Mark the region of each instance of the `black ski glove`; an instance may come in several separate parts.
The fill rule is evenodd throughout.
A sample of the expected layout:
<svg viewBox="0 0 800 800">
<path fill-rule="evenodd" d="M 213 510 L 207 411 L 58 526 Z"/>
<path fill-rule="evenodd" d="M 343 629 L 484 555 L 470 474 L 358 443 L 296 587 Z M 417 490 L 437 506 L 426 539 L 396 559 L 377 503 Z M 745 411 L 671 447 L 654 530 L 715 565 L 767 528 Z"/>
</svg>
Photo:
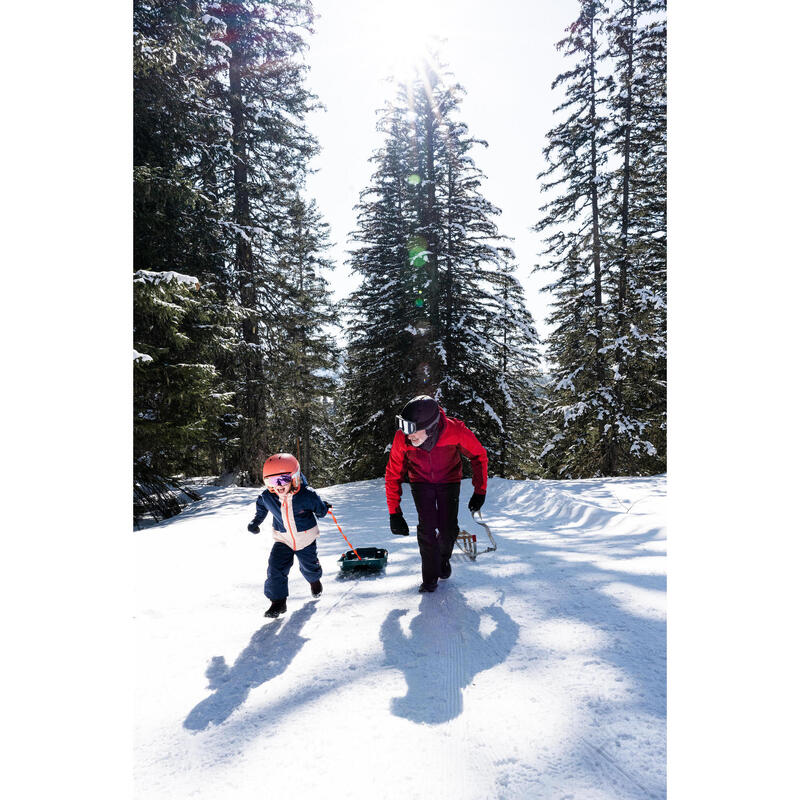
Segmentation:
<svg viewBox="0 0 800 800">
<path fill-rule="evenodd" d="M 397 535 L 409 535 L 409 528 L 405 520 L 401 511 L 399 511 L 390 515 L 390 525 L 391 533 Z"/>
<path fill-rule="evenodd" d="M 247 527 L 248 531 L 254 534 L 256 534 L 260 533 L 260 529 L 258 525 L 254 522 L 250 522 Z"/>
<path fill-rule="evenodd" d="M 333 508 L 332 504 L 327 501 L 323 500 L 323 502 L 326 507 L 326 512 Z"/>
<path fill-rule="evenodd" d="M 481 494 L 474 492 L 468 503 L 468 508 L 470 512 L 475 512 L 479 510 L 483 505 L 485 501 L 485 494 Z"/>
</svg>

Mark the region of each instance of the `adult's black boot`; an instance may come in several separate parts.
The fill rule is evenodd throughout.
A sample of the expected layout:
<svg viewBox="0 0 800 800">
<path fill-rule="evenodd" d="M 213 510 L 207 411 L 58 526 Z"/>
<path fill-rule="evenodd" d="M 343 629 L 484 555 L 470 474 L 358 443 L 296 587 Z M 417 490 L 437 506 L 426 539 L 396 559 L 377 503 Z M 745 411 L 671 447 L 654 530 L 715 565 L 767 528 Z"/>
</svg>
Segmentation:
<svg viewBox="0 0 800 800">
<path fill-rule="evenodd" d="M 310 584 L 311 592 L 313 597 L 319 597 L 322 593 L 323 589 L 321 581 L 317 580 Z"/>
<path fill-rule="evenodd" d="M 423 582 L 420 586 L 418 590 L 419 593 L 434 592 L 437 587 L 437 583 L 429 584 Z"/>
<path fill-rule="evenodd" d="M 440 572 L 440 579 L 447 579 L 452 575 L 452 570 L 449 559 L 442 563 L 442 566 Z"/>
<path fill-rule="evenodd" d="M 274 618 L 286 612 L 286 597 L 278 600 L 272 600 L 271 605 L 264 614 L 265 617 Z"/>
</svg>

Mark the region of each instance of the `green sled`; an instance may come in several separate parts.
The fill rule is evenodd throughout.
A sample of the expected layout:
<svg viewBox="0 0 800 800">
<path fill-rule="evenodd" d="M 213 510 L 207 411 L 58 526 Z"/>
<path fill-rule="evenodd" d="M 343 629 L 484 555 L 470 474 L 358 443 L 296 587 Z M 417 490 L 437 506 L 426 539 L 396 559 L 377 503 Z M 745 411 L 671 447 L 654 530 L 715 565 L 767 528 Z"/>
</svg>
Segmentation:
<svg viewBox="0 0 800 800">
<path fill-rule="evenodd" d="M 373 547 L 361 547 L 356 549 L 361 560 L 360 561 L 353 550 L 343 553 L 338 560 L 341 571 L 367 570 L 372 571 L 378 571 L 387 565 L 388 557 L 388 553 L 386 549 Z"/>
</svg>

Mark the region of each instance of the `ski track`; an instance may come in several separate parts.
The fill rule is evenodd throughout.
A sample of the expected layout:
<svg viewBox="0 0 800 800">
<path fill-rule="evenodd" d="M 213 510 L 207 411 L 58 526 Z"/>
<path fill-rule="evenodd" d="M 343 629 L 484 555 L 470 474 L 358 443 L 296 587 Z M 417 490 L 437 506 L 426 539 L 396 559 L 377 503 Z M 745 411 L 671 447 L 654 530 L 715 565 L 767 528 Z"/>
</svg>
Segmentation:
<svg viewBox="0 0 800 800">
<path fill-rule="evenodd" d="M 287 613 L 275 620 L 264 619 L 263 583 L 271 541 L 268 519 L 257 537 L 245 532 L 258 490 L 204 488 L 203 499 L 177 517 L 134 534 L 137 561 L 135 786 L 137 798 L 242 798 L 323 793 L 350 798 L 439 798 L 517 800 L 661 800 L 666 797 L 665 535 L 663 525 L 666 478 L 659 476 L 558 482 L 491 479 L 484 511 L 499 548 L 472 561 L 455 551 L 452 576 L 435 593 L 418 595 L 419 559 L 415 536 L 395 537 L 389 534 L 382 479 L 323 488 L 347 537 L 356 546 L 387 546 L 390 562 L 382 573 L 359 576 L 340 573 L 335 559 L 348 548 L 331 521 L 320 521 L 319 555 L 324 569 L 322 596 L 313 601 L 296 565 L 292 569 Z M 488 543 L 465 509 L 472 485 L 463 482 L 460 524 Z M 415 516 L 407 488 L 402 501 L 412 531 Z"/>
</svg>

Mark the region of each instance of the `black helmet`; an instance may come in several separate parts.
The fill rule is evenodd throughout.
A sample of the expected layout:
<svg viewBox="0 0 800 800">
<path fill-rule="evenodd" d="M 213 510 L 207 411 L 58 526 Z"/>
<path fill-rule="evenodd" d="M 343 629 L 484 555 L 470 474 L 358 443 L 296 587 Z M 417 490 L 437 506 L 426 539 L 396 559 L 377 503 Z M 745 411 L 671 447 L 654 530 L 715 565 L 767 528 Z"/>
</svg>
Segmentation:
<svg viewBox="0 0 800 800">
<path fill-rule="evenodd" d="M 400 415 L 396 417 L 398 427 L 405 435 L 433 427 L 439 420 L 439 405 L 432 397 L 425 395 L 420 395 L 409 401 L 403 408 Z"/>
</svg>

